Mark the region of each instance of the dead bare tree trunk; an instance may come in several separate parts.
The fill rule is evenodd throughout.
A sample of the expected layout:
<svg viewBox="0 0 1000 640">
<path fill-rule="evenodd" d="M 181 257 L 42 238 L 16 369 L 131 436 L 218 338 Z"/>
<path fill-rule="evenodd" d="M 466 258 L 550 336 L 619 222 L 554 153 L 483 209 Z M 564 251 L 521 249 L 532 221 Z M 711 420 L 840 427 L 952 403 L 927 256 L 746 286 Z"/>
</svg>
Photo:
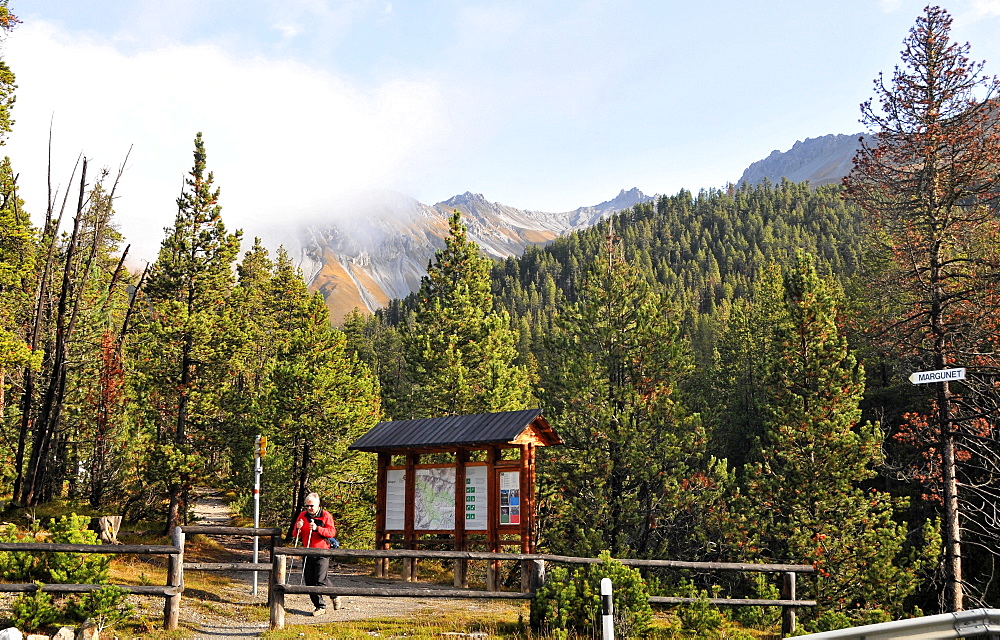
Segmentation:
<svg viewBox="0 0 1000 640">
<path fill-rule="evenodd" d="M 49 453 L 53 435 L 57 429 L 65 390 L 68 359 L 68 342 L 72 328 L 70 317 L 75 318 L 75 308 L 71 313 L 68 307 L 73 287 L 73 260 L 75 256 L 86 190 L 86 176 L 87 162 L 84 158 L 81 176 L 77 213 L 67 251 L 61 289 L 57 308 L 55 342 L 51 362 L 52 369 L 47 388 L 43 397 L 41 410 L 35 425 L 35 431 L 23 499 L 27 506 L 37 505 L 42 497 L 43 482 L 48 471 Z"/>
</svg>

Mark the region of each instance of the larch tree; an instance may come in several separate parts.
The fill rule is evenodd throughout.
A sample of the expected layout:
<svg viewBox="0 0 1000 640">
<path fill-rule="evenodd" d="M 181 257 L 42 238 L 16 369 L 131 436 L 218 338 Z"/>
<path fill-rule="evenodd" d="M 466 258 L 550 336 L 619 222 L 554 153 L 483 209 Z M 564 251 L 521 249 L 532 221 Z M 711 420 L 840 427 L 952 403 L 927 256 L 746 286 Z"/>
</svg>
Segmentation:
<svg viewBox="0 0 1000 640">
<path fill-rule="evenodd" d="M 143 413 L 155 433 L 149 455 L 149 469 L 167 488 L 170 504 L 166 525 L 167 532 L 182 522 L 186 514 L 187 493 L 206 452 L 199 444 L 214 431 L 222 416 L 218 401 L 227 373 L 227 341 L 221 338 L 225 331 L 226 303 L 234 285 L 232 267 L 239 249 L 241 232 L 228 233 L 222 219 L 218 188 L 213 187 L 214 175 L 206 170 L 206 150 L 199 132 L 194 140 L 194 164 L 186 180 L 186 188 L 177 200 L 178 208 L 173 227 L 166 230 L 157 261 L 152 268 L 144 290 L 151 312 L 138 364 L 137 392 L 143 399 Z"/>
<path fill-rule="evenodd" d="M 527 408 L 532 401 L 528 366 L 519 362 L 516 332 L 511 328 L 508 313 L 494 309 L 490 278 L 491 260 L 481 255 L 477 244 L 469 240 L 459 212 L 455 211 L 449 220 L 449 234 L 445 240 L 445 248 L 437 251 L 418 292 L 415 319 L 403 329 L 404 369 L 401 393 L 397 392 L 389 412 L 396 419 L 492 412 Z"/>
<path fill-rule="evenodd" d="M 882 434 L 871 423 L 860 423 L 859 403 L 864 391 L 864 374 L 837 328 L 835 286 L 818 276 L 811 255 L 800 253 L 796 264 L 785 273 L 782 310 L 770 325 L 773 361 L 760 364 L 764 371 L 763 433 L 752 454 L 756 461 L 746 466 L 744 486 L 752 551 L 763 561 L 812 563 L 818 570 L 812 588 L 819 604 L 820 629 L 874 621 L 901 616 L 906 598 L 913 593 L 926 562 L 919 554 L 911 556 L 907 541 L 907 526 L 893 521 L 895 506 L 890 495 L 863 488 L 875 476 L 882 461 Z"/>
<path fill-rule="evenodd" d="M 952 17 L 940 7 L 927 6 L 905 40 L 901 63 L 888 86 L 881 77 L 874 82 L 878 105 L 869 100 L 861 105 L 862 121 L 874 136 L 864 139 L 845 184 L 848 196 L 867 210 L 871 241 L 880 260 L 873 285 L 879 289 L 885 314 L 879 328 L 884 352 L 905 360 L 911 371 L 966 366 L 970 375 L 964 384 L 935 383 L 919 445 L 931 470 L 922 476 L 932 482 L 942 510 L 946 581 L 942 595 L 944 610 L 962 611 L 969 580 L 962 563 L 964 512 L 997 503 L 1000 462 L 994 425 L 998 415 L 996 375 L 1000 370 L 997 317 L 1000 306 L 997 285 L 1000 262 L 997 204 L 1000 196 L 1000 121 L 998 117 L 999 79 L 983 74 L 984 63 L 968 60 L 969 44 L 961 45 L 950 40 Z M 975 544 L 985 544 L 997 554 L 996 536 L 980 536 Z M 963 469 L 978 469 L 978 475 L 963 475 Z"/>
</svg>

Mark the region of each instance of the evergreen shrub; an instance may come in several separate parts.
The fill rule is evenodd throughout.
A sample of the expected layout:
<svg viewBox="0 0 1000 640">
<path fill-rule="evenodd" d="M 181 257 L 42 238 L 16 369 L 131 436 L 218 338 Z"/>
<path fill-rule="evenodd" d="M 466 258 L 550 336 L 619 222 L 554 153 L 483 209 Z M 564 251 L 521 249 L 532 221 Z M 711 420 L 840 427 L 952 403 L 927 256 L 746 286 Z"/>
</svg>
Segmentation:
<svg viewBox="0 0 1000 640">
<path fill-rule="evenodd" d="M 113 585 L 108 585 L 110 561 L 110 555 L 57 552 L 13 552 L 0 552 L 0 579 L 6 582 L 20 583 L 33 582 L 39 586 L 39 590 L 19 595 L 11 605 L 12 620 L 17 627 L 26 630 L 36 630 L 58 622 L 81 622 L 90 618 L 102 629 L 115 624 L 131 616 L 133 609 L 127 602 L 127 591 Z M 90 517 L 72 514 L 49 520 L 48 537 L 37 523 L 30 532 L 19 532 L 14 524 L 0 528 L 0 543 L 19 543 L 43 540 L 53 543 L 76 544 L 98 544 L 97 533 L 87 528 Z M 44 584 L 103 584 L 103 588 L 87 594 L 54 600 L 44 589 Z"/>
<path fill-rule="evenodd" d="M 652 611 L 648 601 L 648 588 L 639 571 L 625 566 L 612 558 L 607 550 L 600 554 L 600 563 L 573 570 L 563 567 L 554 567 L 550 573 L 545 585 L 539 589 L 531 603 L 531 626 L 553 638 L 568 638 L 571 631 L 589 636 L 600 633 L 601 626 L 601 607 L 600 582 L 604 577 L 612 580 L 615 628 L 616 636 L 632 638 L 647 637 L 651 631 Z"/>
</svg>

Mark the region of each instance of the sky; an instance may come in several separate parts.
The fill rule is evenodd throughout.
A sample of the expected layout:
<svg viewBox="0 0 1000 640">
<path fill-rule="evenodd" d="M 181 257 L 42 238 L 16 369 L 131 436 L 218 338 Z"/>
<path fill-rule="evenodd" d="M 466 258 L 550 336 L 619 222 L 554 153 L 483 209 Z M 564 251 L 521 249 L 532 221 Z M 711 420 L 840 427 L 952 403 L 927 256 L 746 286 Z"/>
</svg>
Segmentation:
<svg viewBox="0 0 1000 640">
<path fill-rule="evenodd" d="M 748 164 L 809 137 L 860 133 L 859 104 L 873 95 L 872 83 L 881 71 L 890 77 L 905 38 L 926 3 L 908 0 L 705 0 L 480 0 L 239 0 L 10 0 L 10 8 L 23 22 L 3 43 L 2 55 L 18 78 L 14 131 L 7 142 L 26 206 L 37 218 L 45 210 L 50 127 L 52 134 L 52 182 L 62 200 L 77 156 L 87 157 L 91 168 L 125 169 L 115 195 L 117 220 L 137 259 L 154 260 L 165 227 L 172 225 L 185 174 L 191 169 L 194 136 L 202 132 L 228 228 L 243 228 L 247 236 L 305 220 L 322 220 L 349 193 L 372 188 L 397 190 L 430 205 L 467 191 L 519 209 L 560 212 L 606 201 L 634 186 L 649 194 L 718 187 L 737 181 Z M 942 5 L 954 15 L 953 40 L 970 43 L 972 60 L 987 60 L 986 72 L 1000 75 L 1000 0 L 952 0 Z"/>
</svg>

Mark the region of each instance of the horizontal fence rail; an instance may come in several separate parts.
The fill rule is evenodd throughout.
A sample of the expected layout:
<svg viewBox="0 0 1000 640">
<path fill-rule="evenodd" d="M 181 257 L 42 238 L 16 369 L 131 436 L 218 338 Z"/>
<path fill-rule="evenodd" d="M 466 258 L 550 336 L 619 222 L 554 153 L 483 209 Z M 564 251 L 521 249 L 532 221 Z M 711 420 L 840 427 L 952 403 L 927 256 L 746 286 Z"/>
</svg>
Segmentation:
<svg viewBox="0 0 1000 640">
<path fill-rule="evenodd" d="M 202 525 L 186 525 L 181 527 L 182 531 L 187 534 L 229 535 L 254 537 L 253 536 L 263 537 L 280 536 L 283 531 L 279 528 L 261 528 L 245 527 Z"/>
<path fill-rule="evenodd" d="M 334 596 L 340 595 L 394 597 L 448 598 L 463 599 L 530 599 L 534 597 L 533 593 L 517 592 L 494 592 L 462 589 L 408 588 L 403 589 L 394 588 L 334 587 L 310 586 L 283 584 L 280 588 L 285 594 L 320 594 Z"/>
<path fill-rule="evenodd" d="M 31 543 L 0 543 L 0 552 L 7 551 L 21 552 L 30 551 L 84 553 L 117 554 L 168 555 L 181 553 L 181 549 L 168 545 L 112 545 L 90 544 L 50 543 L 29 542 Z"/>
<path fill-rule="evenodd" d="M 350 549 L 340 548 L 334 549 L 277 547 L 273 553 L 290 556 L 319 556 L 353 558 L 391 558 L 450 559 L 497 560 L 530 561 L 537 560 L 567 564 L 600 564 L 602 560 L 595 558 L 588 558 L 543 554 L 503 553 L 463 551 L 445 551 L 394 549 L 384 550 Z M 812 565 L 796 564 L 770 564 L 699 562 L 645 559 L 615 559 L 624 566 L 727 571 L 812 573 L 816 570 Z"/>
<path fill-rule="evenodd" d="M 152 585 L 119 585 L 97 584 L 45 584 L 39 585 L 35 583 L 0 583 L 0 592 L 13 593 L 28 593 L 40 590 L 46 593 L 89 593 L 105 587 L 112 586 L 132 594 L 151 596 L 171 596 L 180 593 L 180 587 Z"/>
</svg>

